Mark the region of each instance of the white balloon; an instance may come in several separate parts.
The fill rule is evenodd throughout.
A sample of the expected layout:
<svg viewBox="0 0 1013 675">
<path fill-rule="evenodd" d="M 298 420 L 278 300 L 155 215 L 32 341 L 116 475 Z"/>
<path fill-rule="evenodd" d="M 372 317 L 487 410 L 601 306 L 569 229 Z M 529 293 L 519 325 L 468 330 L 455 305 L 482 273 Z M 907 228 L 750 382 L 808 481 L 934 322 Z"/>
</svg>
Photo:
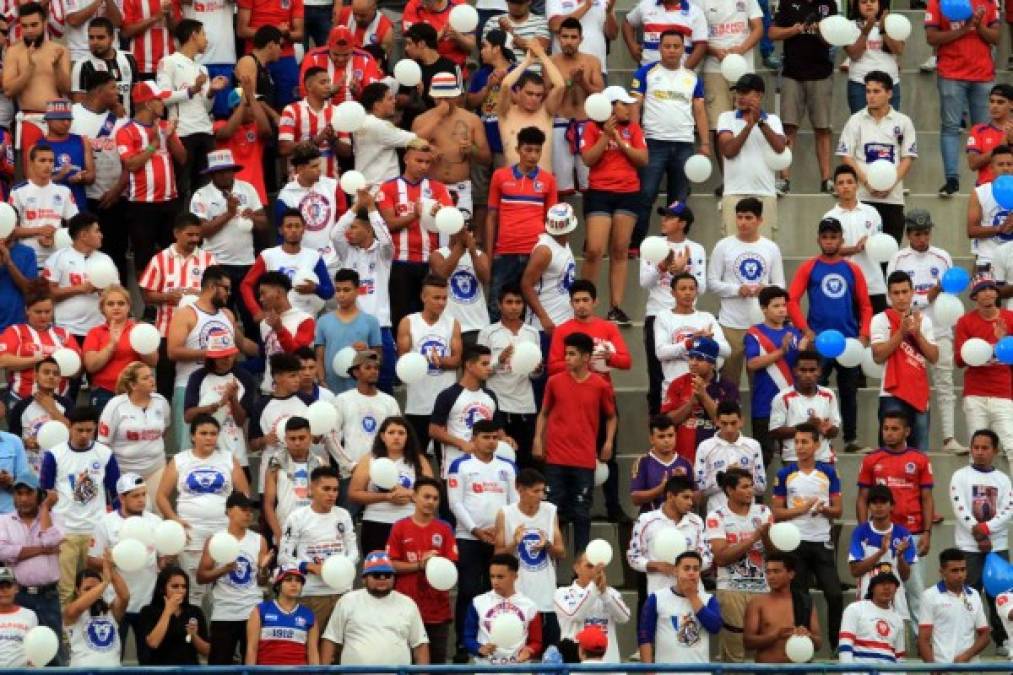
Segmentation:
<svg viewBox="0 0 1013 675">
<path fill-rule="evenodd" d="M 435 225 L 438 232 L 447 236 L 451 236 L 457 233 L 463 228 L 465 220 L 463 214 L 457 207 L 445 206 L 437 212 L 434 218 Z"/>
<path fill-rule="evenodd" d="M 36 440 L 42 450 L 49 450 L 69 440 L 69 428 L 60 422 L 55 420 L 50 420 L 41 425 L 36 435 Z"/>
<path fill-rule="evenodd" d="M 456 565 L 447 558 L 439 556 L 434 556 L 428 560 L 425 566 L 425 572 L 426 578 L 430 586 L 439 591 L 449 591 L 455 586 L 458 580 L 458 571 Z"/>
<path fill-rule="evenodd" d="M 238 216 L 235 220 L 235 226 L 238 231 L 245 233 L 251 232 L 253 228 L 253 220 L 247 217 L 242 216 Z"/>
<path fill-rule="evenodd" d="M 335 373 L 341 377 L 348 377 L 347 371 L 351 366 L 357 352 L 352 346 L 347 346 L 338 351 L 332 360 L 332 366 Z"/>
<path fill-rule="evenodd" d="M 737 82 L 739 78 L 749 72 L 749 65 L 742 55 L 734 53 L 729 53 L 720 61 L 720 70 L 723 77 L 729 84 L 733 84 Z"/>
<path fill-rule="evenodd" d="M 360 171 L 350 170 L 345 172 L 341 175 L 340 182 L 341 189 L 346 193 L 350 195 L 354 195 L 360 190 L 366 186 L 366 178 Z"/>
<path fill-rule="evenodd" d="M 422 73 L 419 64 L 413 60 L 408 58 L 403 58 L 395 65 L 393 73 L 395 78 L 400 85 L 406 87 L 415 87 L 422 81 Z"/>
<path fill-rule="evenodd" d="M 871 259 L 878 264 L 887 263 L 899 249 L 898 243 L 891 235 L 881 232 L 871 236 L 866 240 L 865 249 Z"/>
<path fill-rule="evenodd" d="M 322 565 L 321 573 L 321 577 L 327 585 L 339 594 L 344 593 L 350 590 L 354 582 L 355 576 L 355 565 L 350 559 L 340 554 L 334 554 L 327 558 Z"/>
<path fill-rule="evenodd" d="M 653 539 L 650 545 L 650 556 L 652 560 L 659 562 L 674 563 L 676 558 L 684 552 L 687 547 L 685 535 L 673 528 L 667 528 L 660 531 Z"/>
<path fill-rule="evenodd" d="M 712 166 L 710 160 L 707 156 L 700 154 L 693 154 L 686 162 L 684 166 L 684 171 L 687 179 L 695 183 L 700 183 L 704 182 L 710 177 L 712 170 Z"/>
<path fill-rule="evenodd" d="M 537 369 L 541 363 L 542 359 L 542 355 L 540 347 L 534 343 L 525 341 L 514 344 L 510 361 L 511 373 L 521 375 L 529 375 Z"/>
<path fill-rule="evenodd" d="M 421 227 L 430 233 L 438 233 L 436 225 L 435 217 L 433 213 L 433 208 L 439 206 L 439 202 L 430 198 L 424 197 L 420 201 L 420 209 L 419 218 Z"/>
<path fill-rule="evenodd" d="M 960 353 L 961 357 L 966 364 L 973 367 L 982 366 L 986 364 L 992 358 L 993 348 L 991 344 L 980 338 L 972 338 L 963 343 Z"/>
<path fill-rule="evenodd" d="M 906 41 L 912 32 L 912 25 L 908 18 L 899 13 L 890 13 L 885 17 L 884 26 L 887 36 L 896 41 Z"/>
<path fill-rule="evenodd" d="M 657 265 L 666 259 L 671 251 L 671 249 L 666 238 L 659 236 L 648 236 L 642 242 L 640 248 L 640 255 L 643 260 L 649 264 L 653 265 Z"/>
<path fill-rule="evenodd" d="M 27 632 L 23 641 L 23 648 L 29 664 L 36 667 L 44 667 L 56 656 L 59 646 L 59 641 L 54 631 L 47 626 L 40 625 L 33 628 Z"/>
<path fill-rule="evenodd" d="M 490 642 L 503 650 L 512 650 L 521 643 L 524 637 L 524 627 L 519 617 L 513 613 L 504 612 L 498 615 L 492 620 L 489 631 Z"/>
<path fill-rule="evenodd" d="M 785 652 L 790 661 L 794 663 L 806 663 L 810 661 L 814 654 L 814 645 L 812 640 L 809 636 L 801 635 L 792 635 L 787 641 L 785 645 Z"/>
<path fill-rule="evenodd" d="M 584 110 L 588 118 L 597 122 L 605 122 L 612 116 L 612 105 L 608 98 L 602 93 L 594 93 L 587 97 L 584 104 Z"/>
<path fill-rule="evenodd" d="M 763 147 L 763 155 L 765 163 L 771 170 L 780 171 L 788 168 L 791 164 L 793 158 L 792 153 L 790 148 L 786 146 L 781 153 L 776 153 L 770 145 L 765 143 Z"/>
<path fill-rule="evenodd" d="M 16 226 L 17 218 L 16 212 L 12 206 L 5 202 L 0 202 L 0 239 L 6 239 L 12 233 Z"/>
<path fill-rule="evenodd" d="M 395 370 L 398 377 L 404 384 L 413 384 L 421 381 L 426 375 L 428 371 L 429 363 L 425 356 L 417 352 L 410 352 L 401 356 L 398 360 L 395 366 Z"/>
<path fill-rule="evenodd" d="M 603 539 L 596 539 L 589 542 L 585 550 L 586 559 L 593 565 L 601 564 L 605 566 L 609 565 L 613 557 L 613 549 L 609 542 Z"/>
<path fill-rule="evenodd" d="M 81 359 L 77 352 L 68 348 L 60 348 L 53 352 L 52 357 L 57 363 L 62 377 L 71 377 L 77 374 L 81 368 Z"/>
<path fill-rule="evenodd" d="M 864 350 L 863 358 L 861 364 L 863 373 L 867 378 L 878 379 L 882 379 L 884 368 L 883 364 L 876 363 L 873 357 L 871 347 L 869 347 Z"/>
<path fill-rule="evenodd" d="M 355 132 L 359 130 L 365 121 L 366 116 L 366 112 L 362 105 L 356 101 L 344 101 L 338 105 L 333 114 L 332 123 L 336 131 L 343 132 Z"/>
<path fill-rule="evenodd" d="M 134 325 L 130 332 L 128 339 L 132 349 L 139 354 L 146 355 L 154 353 L 158 351 L 160 344 L 161 337 L 157 328 L 150 324 L 144 323 L 139 323 Z"/>
<path fill-rule="evenodd" d="M 370 460 L 369 478 L 379 488 L 383 490 L 387 490 L 391 489 L 397 485 L 400 477 L 396 466 L 394 462 L 388 458 L 384 457 L 375 457 Z"/>
<path fill-rule="evenodd" d="M 119 282 L 118 270 L 112 261 L 104 257 L 93 256 L 87 260 L 85 267 L 86 273 L 91 284 L 96 288 L 103 289 L 115 283 Z"/>
<path fill-rule="evenodd" d="M 604 484 L 608 479 L 610 472 L 608 465 L 602 461 L 597 461 L 594 476 L 594 484 L 596 487 Z"/>
<path fill-rule="evenodd" d="M 499 441 L 493 455 L 499 458 L 513 462 L 516 462 L 516 450 L 504 441 Z"/>
<path fill-rule="evenodd" d="M 797 526 L 791 522 L 780 522 L 772 525 L 769 531 L 769 538 L 776 548 L 784 552 L 791 552 L 798 548 L 801 540 L 801 535 Z"/>
<path fill-rule="evenodd" d="M 820 33 L 825 41 L 830 44 L 837 47 L 841 47 L 853 44 L 856 38 L 854 30 L 855 26 L 853 22 L 841 15 L 833 15 L 827 17 L 820 21 L 819 26 Z"/>
<path fill-rule="evenodd" d="M 964 306 L 959 297 L 953 294 L 942 292 L 936 298 L 932 305 L 932 321 L 934 325 L 943 328 L 952 328 L 960 317 L 964 314 Z"/>
<path fill-rule="evenodd" d="M 118 568 L 125 572 L 136 572 L 142 569 L 146 566 L 148 558 L 148 551 L 146 546 L 141 542 L 135 539 L 123 539 L 112 548 L 112 555 L 113 561 Z"/>
<path fill-rule="evenodd" d="M 68 230 L 65 228 L 58 228 L 54 234 L 54 240 L 53 249 L 60 249 L 71 247 L 73 242 Z"/>
<path fill-rule="evenodd" d="M 898 177 L 896 165 L 885 159 L 878 159 L 867 165 L 866 170 L 866 176 L 869 187 L 873 190 L 880 191 L 885 191 L 891 189 L 897 181 Z"/>
<path fill-rule="evenodd" d="M 475 30 L 479 21 L 479 16 L 475 8 L 466 4 L 461 4 L 456 6 L 450 11 L 449 22 L 450 26 L 459 33 L 469 33 Z"/>
<path fill-rule="evenodd" d="M 319 280 L 315 271 L 310 268 L 301 268 L 296 271 L 291 282 L 293 287 L 299 286 L 307 282 L 315 284 L 319 284 Z"/>
<path fill-rule="evenodd" d="M 849 368 L 853 368 L 860 365 L 864 357 L 865 347 L 858 339 L 850 337 L 846 339 L 845 350 L 842 354 L 837 357 L 837 362 L 844 367 Z"/>
<path fill-rule="evenodd" d="M 219 565 L 224 565 L 233 562 L 238 558 L 240 551 L 240 544 L 236 537 L 225 531 L 222 531 L 212 536 L 208 544 L 208 551 L 212 559 Z"/>
<path fill-rule="evenodd" d="M 336 409 L 332 403 L 320 400 L 311 404 L 306 411 L 305 415 L 310 424 L 310 431 L 314 436 L 318 436 L 328 434 L 336 428 L 337 424 L 337 413 Z"/>
<path fill-rule="evenodd" d="M 125 519 L 119 531 L 119 537 L 120 541 L 129 539 L 138 541 L 146 546 L 150 546 L 154 544 L 154 532 L 144 518 L 137 516 L 132 516 Z"/>
<path fill-rule="evenodd" d="M 178 522 L 173 520 L 164 520 L 156 526 L 154 532 L 154 546 L 159 554 L 166 556 L 179 554 L 184 548 L 187 540 L 185 528 Z"/>
</svg>

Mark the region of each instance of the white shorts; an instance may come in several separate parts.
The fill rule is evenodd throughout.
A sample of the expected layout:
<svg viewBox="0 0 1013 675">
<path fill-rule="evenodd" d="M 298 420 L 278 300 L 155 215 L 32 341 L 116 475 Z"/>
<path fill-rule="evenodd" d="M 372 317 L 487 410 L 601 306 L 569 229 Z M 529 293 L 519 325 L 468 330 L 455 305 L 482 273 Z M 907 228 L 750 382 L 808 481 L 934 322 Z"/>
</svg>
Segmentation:
<svg viewBox="0 0 1013 675">
<path fill-rule="evenodd" d="M 557 182 L 557 188 L 560 193 L 575 192 L 574 176 L 576 172 L 577 188 L 582 191 L 587 190 L 589 170 L 580 156 L 579 152 L 575 153 L 567 136 L 567 132 L 571 124 L 571 120 L 559 118 L 555 118 L 553 126 L 553 146 L 552 163 L 553 173 Z M 584 123 L 578 122 L 576 126 L 577 137 L 573 147 L 579 148 L 580 138 Z"/>
<path fill-rule="evenodd" d="M 463 214 L 466 221 L 471 221 L 473 216 L 474 210 L 472 191 L 472 184 L 470 180 L 466 180 L 455 183 L 450 183 L 446 184 L 447 189 L 455 199 L 456 206 Z"/>
</svg>

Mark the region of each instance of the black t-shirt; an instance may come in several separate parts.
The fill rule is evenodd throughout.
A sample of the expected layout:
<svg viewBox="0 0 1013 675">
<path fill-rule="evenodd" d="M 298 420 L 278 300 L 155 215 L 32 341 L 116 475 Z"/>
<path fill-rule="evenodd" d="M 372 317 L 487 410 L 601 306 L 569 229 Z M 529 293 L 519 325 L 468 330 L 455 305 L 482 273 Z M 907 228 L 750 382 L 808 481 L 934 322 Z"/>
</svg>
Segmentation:
<svg viewBox="0 0 1013 675">
<path fill-rule="evenodd" d="M 192 605 L 183 605 L 179 615 L 171 616 L 165 636 L 157 649 L 148 647 L 145 651 L 147 656 L 140 663 L 145 666 L 199 665 L 198 654 L 194 643 L 186 641 L 186 626 L 191 619 L 196 619 L 198 623 L 198 633 L 204 640 L 208 640 L 208 629 L 205 617 L 201 609 Z M 140 633 L 143 640 L 157 624 L 163 611 L 163 605 L 147 605 L 140 611 Z"/>
<path fill-rule="evenodd" d="M 774 18 L 774 24 L 778 27 L 788 28 L 798 23 L 806 24 L 806 31 L 784 41 L 783 75 L 801 81 L 811 81 L 829 78 L 833 72 L 833 63 L 830 57 L 830 46 L 824 41 L 819 32 L 818 22 L 828 16 L 838 14 L 836 2 L 829 0 L 785 0 L 780 3 Z"/>
</svg>

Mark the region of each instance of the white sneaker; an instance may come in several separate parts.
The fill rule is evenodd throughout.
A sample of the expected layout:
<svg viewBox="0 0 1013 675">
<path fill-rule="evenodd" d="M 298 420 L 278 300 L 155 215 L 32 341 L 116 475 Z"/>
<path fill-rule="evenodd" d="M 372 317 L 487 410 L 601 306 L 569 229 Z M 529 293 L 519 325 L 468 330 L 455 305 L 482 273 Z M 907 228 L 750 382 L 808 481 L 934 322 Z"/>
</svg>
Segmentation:
<svg viewBox="0 0 1013 675">
<path fill-rule="evenodd" d="M 944 444 L 942 448 L 944 451 L 951 452 L 957 455 L 967 455 L 969 452 L 968 448 L 963 446 L 954 438 L 949 438 Z"/>
<path fill-rule="evenodd" d="M 639 650 L 637 650 L 627 657 L 627 662 L 640 662 L 640 657 Z"/>
<path fill-rule="evenodd" d="M 1010 641 L 1006 640 L 1001 645 L 996 648 L 996 655 L 1008 658 L 1010 655 Z"/>
<path fill-rule="evenodd" d="M 929 73 L 935 71 L 937 66 L 937 57 L 933 54 L 923 63 L 919 67 L 921 71 Z"/>
</svg>

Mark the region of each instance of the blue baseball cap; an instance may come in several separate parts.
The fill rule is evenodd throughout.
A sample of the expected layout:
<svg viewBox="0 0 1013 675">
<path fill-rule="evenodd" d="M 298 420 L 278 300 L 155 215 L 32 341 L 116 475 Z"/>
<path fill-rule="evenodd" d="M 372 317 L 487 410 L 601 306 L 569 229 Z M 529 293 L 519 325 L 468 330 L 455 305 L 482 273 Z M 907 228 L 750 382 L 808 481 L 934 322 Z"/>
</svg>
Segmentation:
<svg viewBox="0 0 1013 675">
<path fill-rule="evenodd" d="M 362 572 L 362 576 L 367 576 L 371 574 L 394 574 L 395 572 L 389 557 L 385 551 L 381 550 L 369 552 L 364 559 Z"/>
<path fill-rule="evenodd" d="M 706 360 L 712 363 L 716 363 L 719 353 L 719 346 L 717 342 L 711 338 L 704 336 L 696 338 L 696 339 L 688 352 L 688 356 Z"/>
</svg>

